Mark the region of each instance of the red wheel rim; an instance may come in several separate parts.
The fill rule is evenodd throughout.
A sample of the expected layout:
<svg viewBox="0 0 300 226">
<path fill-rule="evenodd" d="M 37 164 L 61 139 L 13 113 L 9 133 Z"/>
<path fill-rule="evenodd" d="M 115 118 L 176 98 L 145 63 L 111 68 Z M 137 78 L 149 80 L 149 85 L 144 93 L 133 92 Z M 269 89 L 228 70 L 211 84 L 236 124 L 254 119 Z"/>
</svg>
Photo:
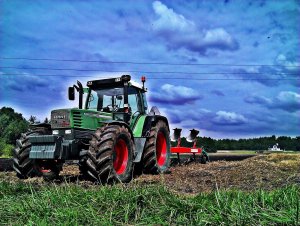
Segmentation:
<svg viewBox="0 0 300 226">
<path fill-rule="evenodd" d="M 166 138 L 163 132 L 159 132 L 157 136 L 156 147 L 156 154 L 157 162 L 159 166 L 163 166 L 165 164 L 167 157 L 167 145 Z"/>
<path fill-rule="evenodd" d="M 46 169 L 43 167 L 41 167 L 40 170 L 41 173 L 47 173 L 51 171 L 52 170 Z"/>
<path fill-rule="evenodd" d="M 38 164 L 38 171 L 42 173 L 48 173 L 52 171 L 47 167 L 47 166 L 44 161 L 40 162 Z"/>
<path fill-rule="evenodd" d="M 119 139 L 116 145 L 115 146 L 115 151 L 114 155 L 113 166 L 117 174 L 119 175 L 124 173 L 126 169 L 128 161 L 128 149 L 126 143 L 123 139 Z"/>
</svg>

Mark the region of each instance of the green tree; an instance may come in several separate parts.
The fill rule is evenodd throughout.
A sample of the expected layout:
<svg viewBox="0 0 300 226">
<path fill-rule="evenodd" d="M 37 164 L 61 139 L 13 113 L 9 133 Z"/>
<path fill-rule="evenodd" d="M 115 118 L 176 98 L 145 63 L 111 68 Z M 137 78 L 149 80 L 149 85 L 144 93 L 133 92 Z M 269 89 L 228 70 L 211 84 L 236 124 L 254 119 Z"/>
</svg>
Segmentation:
<svg viewBox="0 0 300 226">
<path fill-rule="evenodd" d="M 15 111 L 11 108 L 4 107 L 0 109 L 0 139 L 5 142 L 9 144 L 15 144 L 15 140 L 20 136 L 20 133 L 27 131 L 29 123 L 22 117 L 22 114 L 14 112 Z"/>
<path fill-rule="evenodd" d="M 3 138 L 5 139 L 7 143 L 11 144 L 15 144 L 16 139 L 18 139 L 19 138 L 21 133 L 26 132 L 28 129 L 28 121 L 27 123 L 24 119 L 23 121 L 14 121 L 10 123 L 8 127 L 4 130 L 4 134 Z"/>
<path fill-rule="evenodd" d="M 49 123 L 48 117 L 46 117 L 44 121 L 44 123 Z"/>
<path fill-rule="evenodd" d="M 32 124 L 36 122 L 36 116 L 31 115 L 28 121 L 31 123 L 29 124 Z"/>
</svg>

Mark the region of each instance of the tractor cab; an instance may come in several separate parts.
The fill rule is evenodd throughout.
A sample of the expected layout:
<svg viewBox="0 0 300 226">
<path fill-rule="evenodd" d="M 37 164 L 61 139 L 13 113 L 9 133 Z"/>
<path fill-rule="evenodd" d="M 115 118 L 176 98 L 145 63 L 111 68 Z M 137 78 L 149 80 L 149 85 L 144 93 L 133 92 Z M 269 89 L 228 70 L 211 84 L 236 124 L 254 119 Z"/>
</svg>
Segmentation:
<svg viewBox="0 0 300 226">
<path fill-rule="evenodd" d="M 88 81 L 87 83 L 88 89 L 84 92 L 87 92 L 87 96 L 85 104 L 84 109 L 89 110 L 106 113 L 110 113 L 112 117 L 112 120 L 123 121 L 129 124 L 133 123 L 137 119 L 139 115 L 143 115 L 147 113 L 147 103 L 145 95 L 146 90 L 144 87 L 145 77 L 142 77 L 143 86 L 142 87 L 138 84 L 132 81 L 130 75 L 124 75 L 118 78 L 111 78 L 98 80 Z M 72 87 L 69 88 L 69 99 L 73 100 L 74 95 L 74 91 L 72 89 L 76 88 L 79 93 L 79 108 L 83 108 L 82 104 L 82 94 L 80 85 Z"/>
</svg>

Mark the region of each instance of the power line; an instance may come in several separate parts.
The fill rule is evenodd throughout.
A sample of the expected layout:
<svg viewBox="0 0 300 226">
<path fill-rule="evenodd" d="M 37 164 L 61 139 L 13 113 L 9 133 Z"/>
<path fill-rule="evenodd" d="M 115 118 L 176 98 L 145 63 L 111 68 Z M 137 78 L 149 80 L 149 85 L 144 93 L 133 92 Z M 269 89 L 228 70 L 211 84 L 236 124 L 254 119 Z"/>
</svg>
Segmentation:
<svg viewBox="0 0 300 226">
<path fill-rule="evenodd" d="M 71 71 L 90 72 L 107 72 L 111 73 L 112 72 L 116 73 L 127 72 L 136 73 L 155 74 L 188 74 L 192 75 L 205 74 L 203 75 L 209 74 L 214 75 L 221 74 L 225 75 L 238 74 L 257 75 L 282 75 L 280 74 L 274 74 L 257 72 L 257 73 L 237 72 L 194 72 L 174 71 L 151 71 L 131 70 L 124 70 L 120 71 L 110 70 L 90 69 L 84 69 L 64 68 L 37 68 L 33 67 L 29 68 L 17 67 L 0 67 L 2 69 L 10 69 L 29 70 L 44 70 L 63 71 Z M 286 73 L 283 75 L 299 75 L 296 73 Z"/>
<path fill-rule="evenodd" d="M 12 57 L 0 57 L 0 59 L 7 60 L 19 60 L 40 61 L 50 61 L 69 62 L 73 62 L 92 63 L 113 64 L 125 64 L 146 65 L 161 65 L 182 66 L 252 66 L 256 67 L 263 66 L 282 66 L 284 65 L 272 64 L 232 64 L 212 63 L 180 63 L 160 62 L 146 62 L 126 61 L 113 61 L 93 60 L 89 60 L 69 59 L 65 59 L 45 58 L 32 58 Z M 300 67 L 300 66 L 295 66 L 287 65 L 284 67 Z"/>
<path fill-rule="evenodd" d="M 149 77 L 146 79 L 151 80 L 220 80 L 224 81 L 229 80 L 251 80 L 255 81 L 260 80 L 273 80 L 277 81 L 284 80 L 298 80 L 300 79 L 294 78 L 255 78 L 257 79 L 249 78 L 189 78 L 181 77 L 169 78 L 171 77 L 165 78 L 153 78 Z M 62 75 L 56 74 L 31 74 L 31 76 L 51 77 L 82 77 L 93 78 L 96 76 L 86 76 L 66 75 L 60 74 Z M 12 75 L 23 76 L 27 74 L 18 74 L 14 73 L 10 74 L 11 73 L 6 73 L 4 74 L 0 74 L 2 76 Z"/>
</svg>

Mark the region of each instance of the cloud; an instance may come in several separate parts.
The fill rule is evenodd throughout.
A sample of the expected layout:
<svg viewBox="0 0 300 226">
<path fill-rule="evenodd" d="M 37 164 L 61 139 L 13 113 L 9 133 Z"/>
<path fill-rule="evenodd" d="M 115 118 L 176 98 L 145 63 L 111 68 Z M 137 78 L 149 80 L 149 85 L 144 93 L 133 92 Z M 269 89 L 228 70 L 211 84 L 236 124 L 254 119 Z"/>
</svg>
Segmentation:
<svg viewBox="0 0 300 226">
<path fill-rule="evenodd" d="M 177 49 L 184 48 L 190 51 L 205 55 L 209 49 L 226 50 L 230 51 L 234 51 L 238 49 L 239 45 L 237 41 L 223 28 L 204 29 L 200 30 L 195 24 L 194 22 L 187 19 L 182 15 L 177 13 L 172 9 L 158 1 L 153 2 L 153 7 L 154 11 L 158 17 L 158 19 L 154 21 L 153 26 L 154 31 L 167 42 L 167 46 L 171 49 Z"/>
<path fill-rule="evenodd" d="M 277 134 L 287 134 L 299 135 L 299 121 L 297 113 L 292 113 L 284 111 L 276 111 L 268 109 L 255 109 L 255 107 L 245 107 L 243 112 L 237 112 L 233 110 L 213 111 L 208 109 L 204 109 L 196 105 L 193 107 L 188 107 L 184 105 L 177 105 L 175 106 L 162 104 L 158 109 L 165 114 L 168 118 L 171 128 L 183 128 L 183 132 L 186 132 L 190 129 L 195 128 L 200 130 L 202 136 L 206 136 L 209 134 L 215 137 L 216 135 L 225 138 L 231 137 L 252 136 L 261 136 L 273 134 L 275 130 Z M 278 127 L 278 124 L 284 120 L 285 123 Z"/>
<path fill-rule="evenodd" d="M 287 57 L 283 54 L 279 54 L 276 59 L 276 62 L 281 65 L 287 67 L 300 67 L 300 64 L 299 63 L 295 61 L 291 61 L 287 59 Z"/>
<path fill-rule="evenodd" d="M 180 31 L 184 32 L 187 31 L 191 31 L 195 29 L 195 25 L 194 22 L 188 20 L 182 15 L 175 13 L 173 9 L 170 9 L 159 1 L 155 1 L 154 3 L 153 1 L 153 8 L 155 12 L 159 17 L 159 19 L 155 21 L 154 25 L 154 29 L 157 30 L 164 31 L 162 30 L 176 31 Z"/>
<path fill-rule="evenodd" d="M 204 47 L 206 45 L 207 48 L 213 48 L 225 50 L 235 50 L 238 48 L 238 44 L 236 40 L 234 40 L 230 34 L 225 30 L 222 28 L 215 28 L 217 29 L 208 30 L 204 33 L 203 42 Z"/>
<path fill-rule="evenodd" d="M 219 111 L 216 113 L 216 117 L 213 118 L 213 123 L 221 125 L 238 125 L 245 124 L 248 120 L 243 115 L 239 114 L 238 114 L 234 112 Z"/>
<path fill-rule="evenodd" d="M 225 96 L 225 95 L 222 91 L 218 90 L 212 90 L 211 93 L 217 96 Z"/>
<path fill-rule="evenodd" d="M 255 104 L 268 105 L 272 103 L 272 101 L 268 98 L 261 96 L 255 95 L 251 95 L 253 96 L 247 96 L 244 100 L 246 103 Z"/>
<path fill-rule="evenodd" d="M 300 59 L 295 56 L 292 56 L 295 54 L 289 53 L 288 52 L 289 57 L 287 57 L 283 54 L 279 54 L 275 60 L 275 63 L 279 65 L 282 72 L 285 73 L 289 74 L 289 77 L 299 79 L 300 70 L 300 63 L 298 62 L 299 60 Z M 299 80 L 298 81 L 298 86 L 299 84 Z"/>
<path fill-rule="evenodd" d="M 39 88 L 43 88 L 48 89 L 50 86 L 49 82 L 50 81 L 45 78 L 31 75 L 27 73 L 20 73 L 20 76 L 15 76 L 12 80 L 12 75 L 0 75 L 1 76 L 0 81 L 4 82 L 3 83 L 3 87 L 6 89 L 22 92 L 34 91 Z"/>
<path fill-rule="evenodd" d="M 286 111 L 291 112 L 299 111 L 300 109 L 300 94 L 294 92 L 288 91 L 283 91 L 281 92 L 280 92 L 273 102 L 273 106 L 274 108 L 278 108 Z"/>
<path fill-rule="evenodd" d="M 234 76 L 245 79 L 245 81 L 252 82 L 256 82 L 270 87 L 277 86 L 282 82 L 285 77 L 284 73 L 280 73 L 280 69 L 276 67 L 268 66 L 258 66 L 260 67 L 250 68 L 252 67 L 246 68 L 238 68 L 233 70 L 232 73 Z"/>
<path fill-rule="evenodd" d="M 290 91 L 281 91 L 276 97 L 272 99 L 262 96 L 254 95 L 246 97 L 244 100 L 247 103 L 254 104 L 258 104 L 263 106 L 267 108 L 276 109 L 280 109 L 289 112 L 295 112 L 300 110 L 300 94 Z"/>
<path fill-rule="evenodd" d="M 248 67 L 250 68 L 238 68 L 233 70 L 232 73 L 234 76 L 242 78 L 249 82 L 256 82 L 264 85 L 269 87 L 273 87 L 278 86 L 283 83 L 288 84 L 290 84 L 294 86 L 299 86 L 299 78 L 296 77 L 300 74 L 299 68 L 292 68 L 280 65 L 270 66 L 264 65 L 266 66 L 261 66 L 255 68 L 255 69 Z"/>
<path fill-rule="evenodd" d="M 177 86 L 169 84 L 164 84 L 159 91 L 151 94 L 150 101 L 158 103 L 171 104 L 176 105 L 189 104 L 193 103 L 197 100 L 204 98 L 193 89 L 188 87 L 182 86 Z"/>
</svg>

